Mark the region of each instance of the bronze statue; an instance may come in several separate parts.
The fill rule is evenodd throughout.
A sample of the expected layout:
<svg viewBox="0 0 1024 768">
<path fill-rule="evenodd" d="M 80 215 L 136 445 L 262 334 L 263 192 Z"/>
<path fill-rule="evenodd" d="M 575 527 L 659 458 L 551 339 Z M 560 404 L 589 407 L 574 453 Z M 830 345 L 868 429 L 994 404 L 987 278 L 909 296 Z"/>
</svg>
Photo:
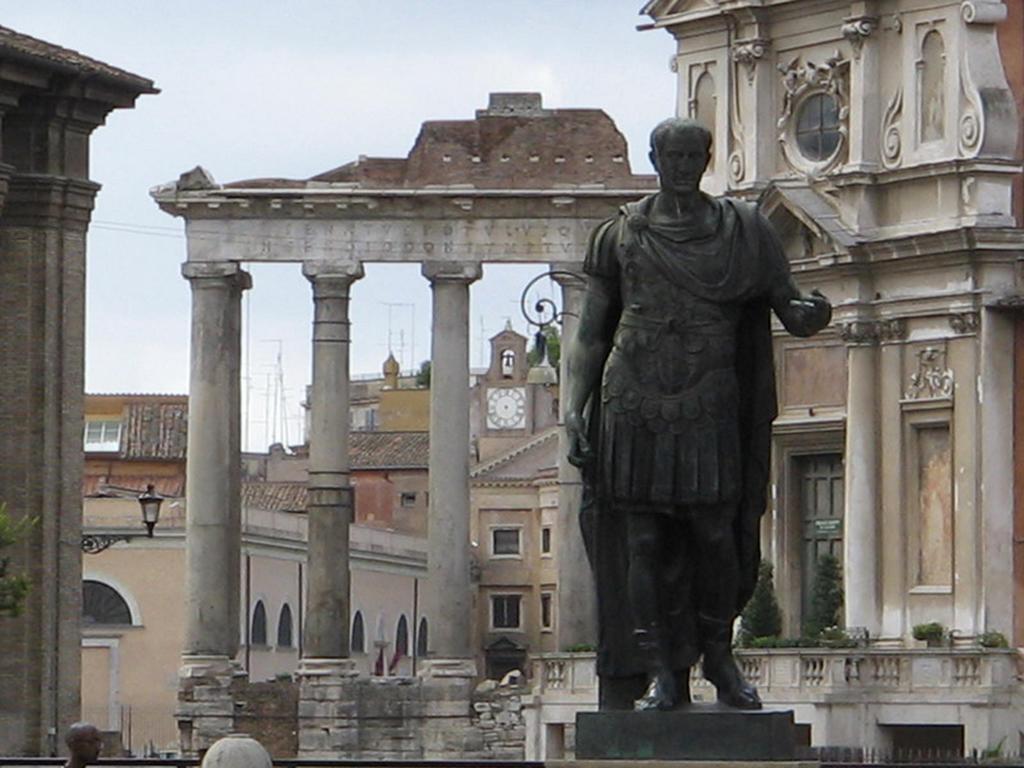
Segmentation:
<svg viewBox="0 0 1024 768">
<path fill-rule="evenodd" d="M 99 729 L 90 723 L 78 722 L 69 727 L 65 740 L 71 755 L 65 764 L 65 768 L 83 768 L 96 762 L 102 749 L 102 735 Z"/>
<path fill-rule="evenodd" d="M 571 463 L 582 468 L 585 494 L 580 523 L 597 584 L 599 629 L 598 660 L 602 708 L 670 709 L 689 702 L 689 670 L 701 657 L 705 677 L 716 686 L 719 702 L 744 710 L 762 707 L 756 689 L 742 677 L 731 651 L 732 625 L 753 591 L 760 557 L 759 528 L 768 482 L 771 423 L 776 414 L 770 309 L 795 336 L 811 336 L 831 322 L 831 305 L 818 291 L 804 297 L 793 283 L 782 247 L 767 220 L 749 202 L 705 196 L 698 188 L 710 158 L 711 134 L 694 120 L 669 119 L 651 132 L 651 159 L 659 176 L 660 191 L 626 206 L 592 233 L 584 264 L 588 285 L 574 342 L 569 349 L 566 418 Z"/>
</svg>

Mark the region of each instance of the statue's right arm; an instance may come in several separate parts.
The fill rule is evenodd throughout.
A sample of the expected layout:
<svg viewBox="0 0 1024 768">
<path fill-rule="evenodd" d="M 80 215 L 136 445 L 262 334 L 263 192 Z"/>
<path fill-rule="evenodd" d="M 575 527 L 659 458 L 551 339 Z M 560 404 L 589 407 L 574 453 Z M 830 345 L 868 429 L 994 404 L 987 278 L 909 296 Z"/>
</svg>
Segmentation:
<svg viewBox="0 0 1024 768">
<path fill-rule="evenodd" d="M 584 410 L 588 400 L 599 388 L 604 365 L 610 351 L 619 313 L 619 302 L 616 288 L 610 280 L 590 275 L 575 336 L 569 343 L 567 363 L 568 379 L 565 388 L 565 426 L 569 443 L 568 461 L 576 466 L 582 466 L 593 459 L 594 453 L 585 429 Z"/>
</svg>

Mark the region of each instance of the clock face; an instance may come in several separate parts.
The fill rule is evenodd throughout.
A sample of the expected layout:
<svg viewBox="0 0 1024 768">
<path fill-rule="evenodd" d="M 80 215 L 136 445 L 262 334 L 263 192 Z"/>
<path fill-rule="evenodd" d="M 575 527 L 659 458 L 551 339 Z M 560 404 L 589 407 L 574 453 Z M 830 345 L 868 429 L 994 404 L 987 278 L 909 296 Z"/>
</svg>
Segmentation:
<svg viewBox="0 0 1024 768">
<path fill-rule="evenodd" d="M 526 394 L 523 387 L 490 389 L 487 393 L 487 428 L 492 429 L 519 429 L 525 427 Z"/>
</svg>

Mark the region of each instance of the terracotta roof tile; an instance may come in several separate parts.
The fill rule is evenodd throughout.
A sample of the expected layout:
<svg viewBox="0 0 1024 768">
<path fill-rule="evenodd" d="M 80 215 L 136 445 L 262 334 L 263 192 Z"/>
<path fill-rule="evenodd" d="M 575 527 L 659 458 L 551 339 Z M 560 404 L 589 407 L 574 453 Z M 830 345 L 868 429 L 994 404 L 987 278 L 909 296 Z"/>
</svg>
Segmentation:
<svg viewBox="0 0 1024 768">
<path fill-rule="evenodd" d="M 187 403 L 132 403 L 127 406 L 121 445 L 121 454 L 123 458 L 134 459 L 184 459 L 186 455 L 187 435 Z"/>
<path fill-rule="evenodd" d="M 272 511 L 305 512 L 307 504 L 307 487 L 305 483 L 285 482 L 247 481 L 242 483 L 241 500 L 243 508 L 259 509 Z"/>
<path fill-rule="evenodd" d="M 87 75 L 95 75 L 125 85 L 129 85 L 139 92 L 148 93 L 158 93 L 153 81 L 72 50 L 15 31 L 9 28 L 0 26 L 0 59 L 5 55 L 12 55 L 44 62 Z"/>
<path fill-rule="evenodd" d="M 351 466 L 353 470 L 366 469 L 398 469 L 427 468 L 429 453 L 429 432 L 351 432 L 350 437 L 350 448 Z"/>
</svg>

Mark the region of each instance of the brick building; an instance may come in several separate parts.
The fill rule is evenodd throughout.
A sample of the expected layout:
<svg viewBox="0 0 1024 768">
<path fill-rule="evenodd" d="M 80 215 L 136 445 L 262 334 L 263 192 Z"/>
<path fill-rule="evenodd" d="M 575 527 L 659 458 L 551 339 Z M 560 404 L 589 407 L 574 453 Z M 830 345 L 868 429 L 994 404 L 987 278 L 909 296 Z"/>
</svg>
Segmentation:
<svg viewBox="0 0 1024 768">
<path fill-rule="evenodd" d="M 79 714 L 80 517 L 81 503 L 86 233 L 98 185 L 89 178 L 89 137 L 113 109 L 132 107 L 139 95 L 157 93 L 151 81 L 79 53 L 0 27 L 0 106 L 3 140 L 0 149 L 0 300 L 4 307 L 0 326 L 0 496 L 15 519 L 38 518 L 27 540 L 10 550 L 13 570 L 27 572 L 33 586 L 23 615 L 0 622 L 0 754 L 55 755 L 57 738 Z"/>
</svg>

